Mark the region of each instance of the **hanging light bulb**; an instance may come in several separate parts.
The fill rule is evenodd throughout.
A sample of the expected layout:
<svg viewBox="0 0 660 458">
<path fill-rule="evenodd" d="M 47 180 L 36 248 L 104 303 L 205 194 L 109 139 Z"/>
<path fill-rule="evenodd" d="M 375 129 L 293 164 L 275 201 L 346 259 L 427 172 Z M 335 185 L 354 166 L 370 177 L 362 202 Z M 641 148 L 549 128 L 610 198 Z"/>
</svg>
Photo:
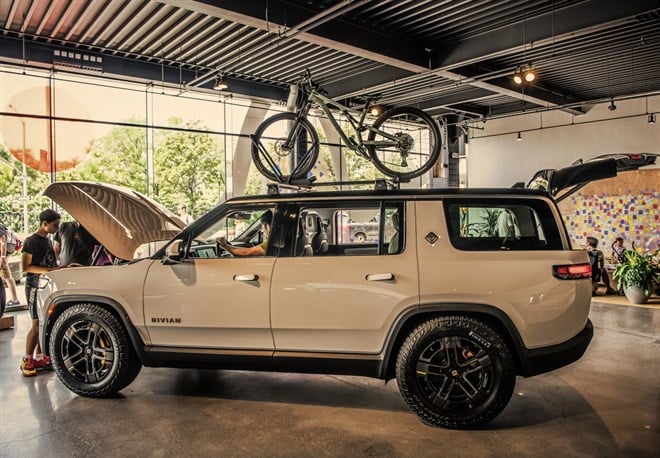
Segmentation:
<svg viewBox="0 0 660 458">
<path fill-rule="evenodd" d="M 513 76 L 513 79 L 516 84 L 522 84 L 523 80 L 523 75 L 521 71 L 520 67 L 517 67 L 515 72 Z"/>
<path fill-rule="evenodd" d="M 226 79 L 223 74 L 219 74 L 216 78 L 213 88 L 215 90 L 219 90 L 219 91 L 228 89 L 228 84 Z"/>
<path fill-rule="evenodd" d="M 651 124 L 655 124 L 656 120 L 655 113 L 652 113 L 648 115 L 648 123 Z"/>
<path fill-rule="evenodd" d="M 518 141 L 522 141 L 521 132 L 519 132 L 518 131 L 516 140 Z"/>
<path fill-rule="evenodd" d="M 530 66 L 526 71 L 525 70 L 524 77 L 525 81 L 529 83 L 533 82 L 536 78 L 536 74 L 534 68 Z"/>
<path fill-rule="evenodd" d="M 380 105 L 372 105 L 370 109 L 370 114 L 374 116 L 377 116 L 381 114 L 383 110 L 382 106 Z"/>
</svg>

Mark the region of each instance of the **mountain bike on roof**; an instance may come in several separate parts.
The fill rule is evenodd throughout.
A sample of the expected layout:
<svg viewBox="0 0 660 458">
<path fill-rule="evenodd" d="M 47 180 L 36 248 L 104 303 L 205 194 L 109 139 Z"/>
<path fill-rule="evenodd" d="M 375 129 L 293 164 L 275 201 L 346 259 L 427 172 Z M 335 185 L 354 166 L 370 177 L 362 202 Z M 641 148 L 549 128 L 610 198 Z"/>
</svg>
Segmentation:
<svg viewBox="0 0 660 458">
<path fill-rule="evenodd" d="M 269 117 L 260 124 L 252 138 L 252 158 L 259 172 L 268 178 L 281 183 L 285 183 L 304 178 L 317 162 L 320 146 L 316 130 L 307 118 L 312 105 L 320 107 L 346 146 L 374 164 L 377 169 L 387 176 L 406 181 L 421 175 L 433 167 L 440 154 L 441 144 L 440 132 L 436 121 L 420 109 L 409 107 L 398 107 L 387 110 L 372 122 L 367 117 L 376 99 L 368 97 L 362 109 L 350 108 L 328 97 L 318 84 L 312 80 L 310 73 L 307 69 L 298 82 L 299 92 L 298 109 L 296 113 L 286 112 Z M 347 130 L 341 126 L 333 112 L 334 108 L 346 121 Z"/>
</svg>

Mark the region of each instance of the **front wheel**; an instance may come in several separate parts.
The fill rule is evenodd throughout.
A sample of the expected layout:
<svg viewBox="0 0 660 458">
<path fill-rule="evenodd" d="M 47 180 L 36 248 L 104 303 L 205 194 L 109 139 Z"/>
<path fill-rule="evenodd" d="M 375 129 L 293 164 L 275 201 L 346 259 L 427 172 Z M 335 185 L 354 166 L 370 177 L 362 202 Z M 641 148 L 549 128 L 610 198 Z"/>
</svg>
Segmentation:
<svg viewBox="0 0 660 458">
<path fill-rule="evenodd" d="M 410 333 L 401 348 L 396 365 L 396 377 L 401 395 L 413 411 L 426 422 L 432 425 L 455 429 L 464 429 L 480 426 L 492 420 L 505 408 L 511 397 L 515 386 L 515 372 L 513 358 L 507 344 L 499 333 L 489 325 L 477 319 L 464 316 L 437 317 L 421 324 Z"/>
<path fill-rule="evenodd" d="M 110 397 L 130 384 L 140 372 L 141 364 L 133 348 L 125 329 L 116 316 L 98 305 L 82 303 L 74 305 L 66 309 L 56 320 L 50 338 L 50 355 L 54 370 L 64 385 L 77 394 L 88 397 Z"/>
<path fill-rule="evenodd" d="M 295 113 L 278 113 L 267 119 L 260 124 L 253 137 L 252 148 L 252 159 L 258 171 L 268 179 L 280 182 L 304 178 L 316 163 L 319 152 L 319 143 L 318 136 L 314 128 L 306 118 L 299 118 Z"/>
<path fill-rule="evenodd" d="M 366 144 L 371 158 L 376 168 L 386 175 L 400 179 L 407 180 L 421 175 L 433 167 L 440 154 L 441 144 L 440 132 L 436 121 L 423 111 L 412 107 L 399 107 L 387 111 L 377 118 L 370 130 Z"/>
</svg>

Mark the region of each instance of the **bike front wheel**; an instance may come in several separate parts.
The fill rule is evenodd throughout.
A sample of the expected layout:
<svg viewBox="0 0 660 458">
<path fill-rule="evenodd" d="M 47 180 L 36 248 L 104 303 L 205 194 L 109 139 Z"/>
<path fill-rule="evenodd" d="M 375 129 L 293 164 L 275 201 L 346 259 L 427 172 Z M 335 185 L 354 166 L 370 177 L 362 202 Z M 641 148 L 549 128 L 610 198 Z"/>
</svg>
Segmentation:
<svg viewBox="0 0 660 458">
<path fill-rule="evenodd" d="M 366 144 L 370 156 L 376 168 L 386 175 L 404 180 L 408 180 L 421 175 L 433 167 L 440 154 L 441 144 L 441 137 L 437 123 L 427 114 L 421 110 L 410 107 L 398 107 L 387 111 L 377 118 L 371 127 Z"/>
<path fill-rule="evenodd" d="M 306 118 L 298 118 L 295 113 L 278 113 L 267 119 L 260 124 L 253 137 L 252 146 L 252 159 L 259 172 L 269 179 L 279 182 L 284 182 L 297 179 L 304 178 L 316 163 L 319 152 L 319 142 L 317 133 L 311 123 Z"/>
</svg>

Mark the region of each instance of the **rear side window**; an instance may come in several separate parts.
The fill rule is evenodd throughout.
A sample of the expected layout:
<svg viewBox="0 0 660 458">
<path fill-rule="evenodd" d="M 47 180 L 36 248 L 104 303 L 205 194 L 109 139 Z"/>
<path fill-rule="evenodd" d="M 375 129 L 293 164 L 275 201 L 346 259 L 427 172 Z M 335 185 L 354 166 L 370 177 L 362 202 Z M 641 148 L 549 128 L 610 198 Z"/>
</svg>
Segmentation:
<svg viewBox="0 0 660 458">
<path fill-rule="evenodd" d="M 450 239 L 453 246 L 461 250 L 486 251 L 491 250 L 559 250 L 563 249 L 558 227 L 550 208 L 545 201 L 517 199 L 510 200 L 466 199 L 448 199 L 444 203 L 448 221 Z"/>
</svg>

